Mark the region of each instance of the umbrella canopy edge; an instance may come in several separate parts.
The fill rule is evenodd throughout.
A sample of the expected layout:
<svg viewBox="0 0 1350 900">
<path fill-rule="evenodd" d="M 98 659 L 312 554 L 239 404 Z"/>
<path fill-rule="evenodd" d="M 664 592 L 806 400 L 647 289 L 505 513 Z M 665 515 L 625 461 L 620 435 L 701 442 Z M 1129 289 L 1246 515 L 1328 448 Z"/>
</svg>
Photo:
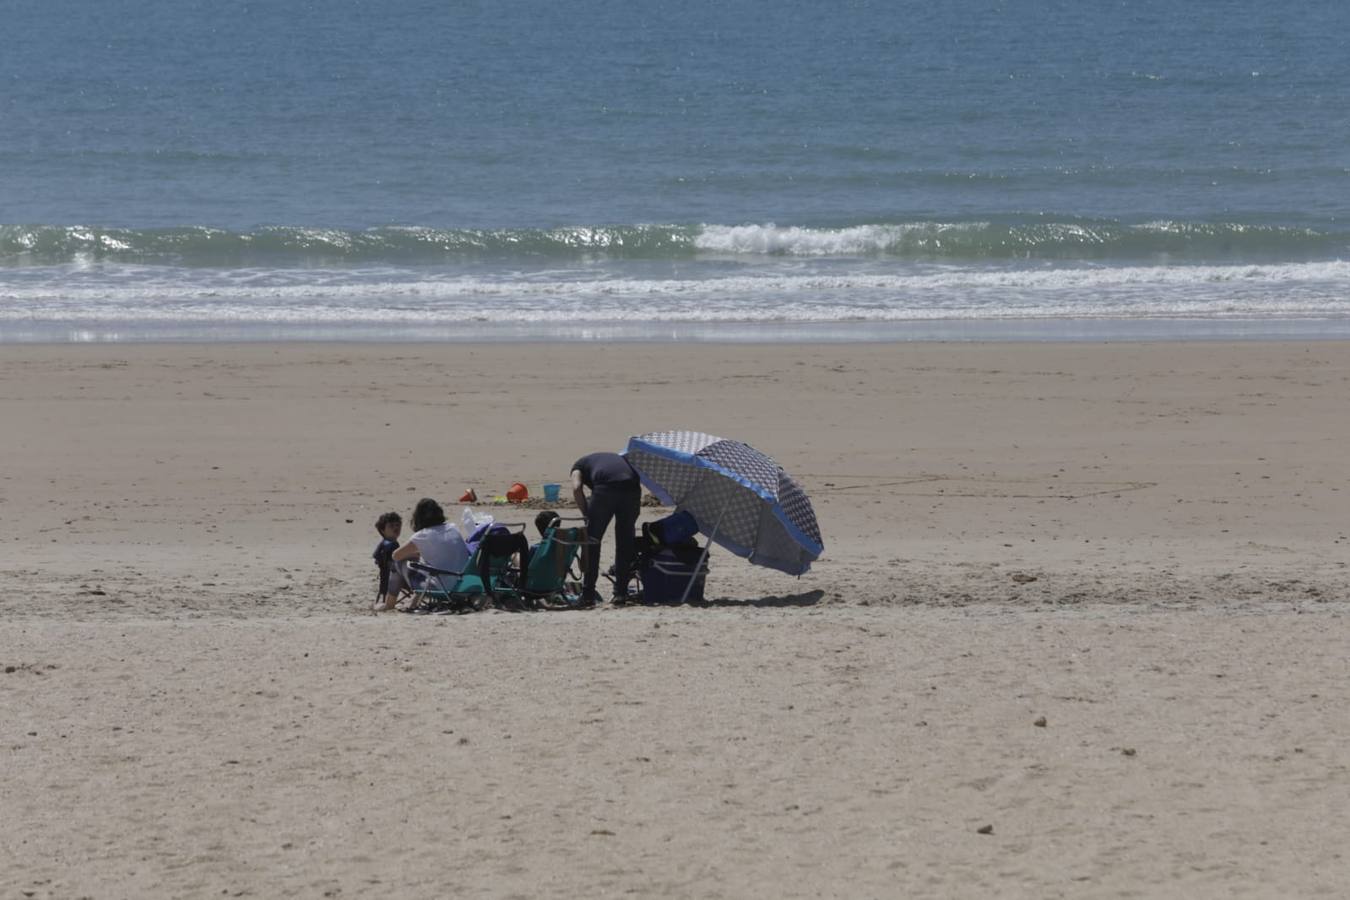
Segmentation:
<svg viewBox="0 0 1350 900">
<path fill-rule="evenodd" d="M 701 468 L 713 471 L 752 491 L 763 500 L 773 502 L 777 500 L 776 496 L 740 474 L 723 466 L 708 458 L 641 441 L 637 438 L 630 438 L 624 456 L 632 452 L 636 444 L 638 449 L 674 462 L 689 463 Z M 660 499 L 664 493 L 668 503 L 674 501 L 666 492 L 656 490 L 640 470 L 638 471 L 639 479 Z"/>
<path fill-rule="evenodd" d="M 775 506 L 772 511 L 775 517 L 784 527 L 787 532 L 811 555 L 812 559 L 820 556 L 824 549 L 823 542 L 818 542 L 802 531 L 790 521 L 780 507 Z"/>
</svg>

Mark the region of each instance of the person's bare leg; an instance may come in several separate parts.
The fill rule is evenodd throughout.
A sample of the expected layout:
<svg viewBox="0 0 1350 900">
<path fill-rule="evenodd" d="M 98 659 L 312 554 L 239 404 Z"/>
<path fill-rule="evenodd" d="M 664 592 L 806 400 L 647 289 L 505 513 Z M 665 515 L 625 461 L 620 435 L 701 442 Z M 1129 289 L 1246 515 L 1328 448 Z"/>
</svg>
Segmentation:
<svg viewBox="0 0 1350 900">
<path fill-rule="evenodd" d="M 406 596 L 411 596 L 412 593 L 408 584 L 406 572 L 402 563 L 395 563 L 393 569 L 390 574 L 389 591 L 383 599 L 382 611 L 391 611 L 396 609 L 399 600 Z"/>
</svg>

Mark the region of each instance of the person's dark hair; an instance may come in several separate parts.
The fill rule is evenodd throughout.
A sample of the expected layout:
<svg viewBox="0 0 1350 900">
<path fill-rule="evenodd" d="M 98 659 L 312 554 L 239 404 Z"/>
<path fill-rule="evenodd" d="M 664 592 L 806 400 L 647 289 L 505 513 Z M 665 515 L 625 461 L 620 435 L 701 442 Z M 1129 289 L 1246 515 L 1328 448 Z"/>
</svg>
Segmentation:
<svg viewBox="0 0 1350 900">
<path fill-rule="evenodd" d="M 442 507 L 432 498 L 423 498 L 417 503 L 412 516 L 412 530 L 417 531 L 446 523 Z"/>
<path fill-rule="evenodd" d="M 376 520 L 375 525 L 377 532 L 383 536 L 383 531 L 388 525 L 393 524 L 402 525 L 402 519 L 398 512 L 388 512 L 383 514 Z"/>
<path fill-rule="evenodd" d="M 550 510 L 545 510 L 537 514 L 535 518 L 535 525 L 541 537 L 545 535 L 548 529 L 561 519 L 557 512 Z"/>
</svg>

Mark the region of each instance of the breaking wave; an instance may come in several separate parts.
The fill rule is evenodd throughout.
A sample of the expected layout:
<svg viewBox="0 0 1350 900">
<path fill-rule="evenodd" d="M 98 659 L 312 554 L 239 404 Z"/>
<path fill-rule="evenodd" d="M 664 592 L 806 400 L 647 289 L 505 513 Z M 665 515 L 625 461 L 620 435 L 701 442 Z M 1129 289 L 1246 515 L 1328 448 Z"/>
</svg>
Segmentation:
<svg viewBox="0 0 1350 900">
<path fill-rule="evenodd" d="M 563 260 L 585 258 L 672 260 L 706 257 L 861 257 L 930 260 L 1145 260 L 1162 257 L 1193 261 L 1244 259 L 1264 260 L 1330 258 L 1350 252 L 1350 232 L 1269 224 L 1159 221 L 1135 224 L 1106 221 L 1036 221 L 1010 223 L 929 221 L 825 227 L 708 224 L 696 225 L 644 224 L 489 229 L 394 226 L 364 229 L 271 227 L 239 232 L 203 226 L 145 229 L 63 225 L 0 225 L 0 264 L 41 265 L 91 260 L 226 267 L 255 265 L 416 264 L 478 259 Z"/>
</svg>

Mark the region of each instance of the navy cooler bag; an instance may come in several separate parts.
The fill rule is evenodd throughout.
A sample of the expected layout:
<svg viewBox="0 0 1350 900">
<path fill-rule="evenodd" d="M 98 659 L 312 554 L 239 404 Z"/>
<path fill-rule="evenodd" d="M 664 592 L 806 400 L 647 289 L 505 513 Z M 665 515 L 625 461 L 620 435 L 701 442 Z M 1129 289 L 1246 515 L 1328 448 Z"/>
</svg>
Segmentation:
<svg viewBox="0 0 1350 900">
<path fill-rule="evenodd" d="M 665 603 L 678 603 L 684 595 L 688 587 L 688 601 L 703 602 L 706 571 L 697 573 L 702 550 L 696 544 L 663 547 L 645 559 L 640 573 L 644 602 Z M 694 577 L 694 583 L 690 588 L 690 577 Z"/>
</svg>

